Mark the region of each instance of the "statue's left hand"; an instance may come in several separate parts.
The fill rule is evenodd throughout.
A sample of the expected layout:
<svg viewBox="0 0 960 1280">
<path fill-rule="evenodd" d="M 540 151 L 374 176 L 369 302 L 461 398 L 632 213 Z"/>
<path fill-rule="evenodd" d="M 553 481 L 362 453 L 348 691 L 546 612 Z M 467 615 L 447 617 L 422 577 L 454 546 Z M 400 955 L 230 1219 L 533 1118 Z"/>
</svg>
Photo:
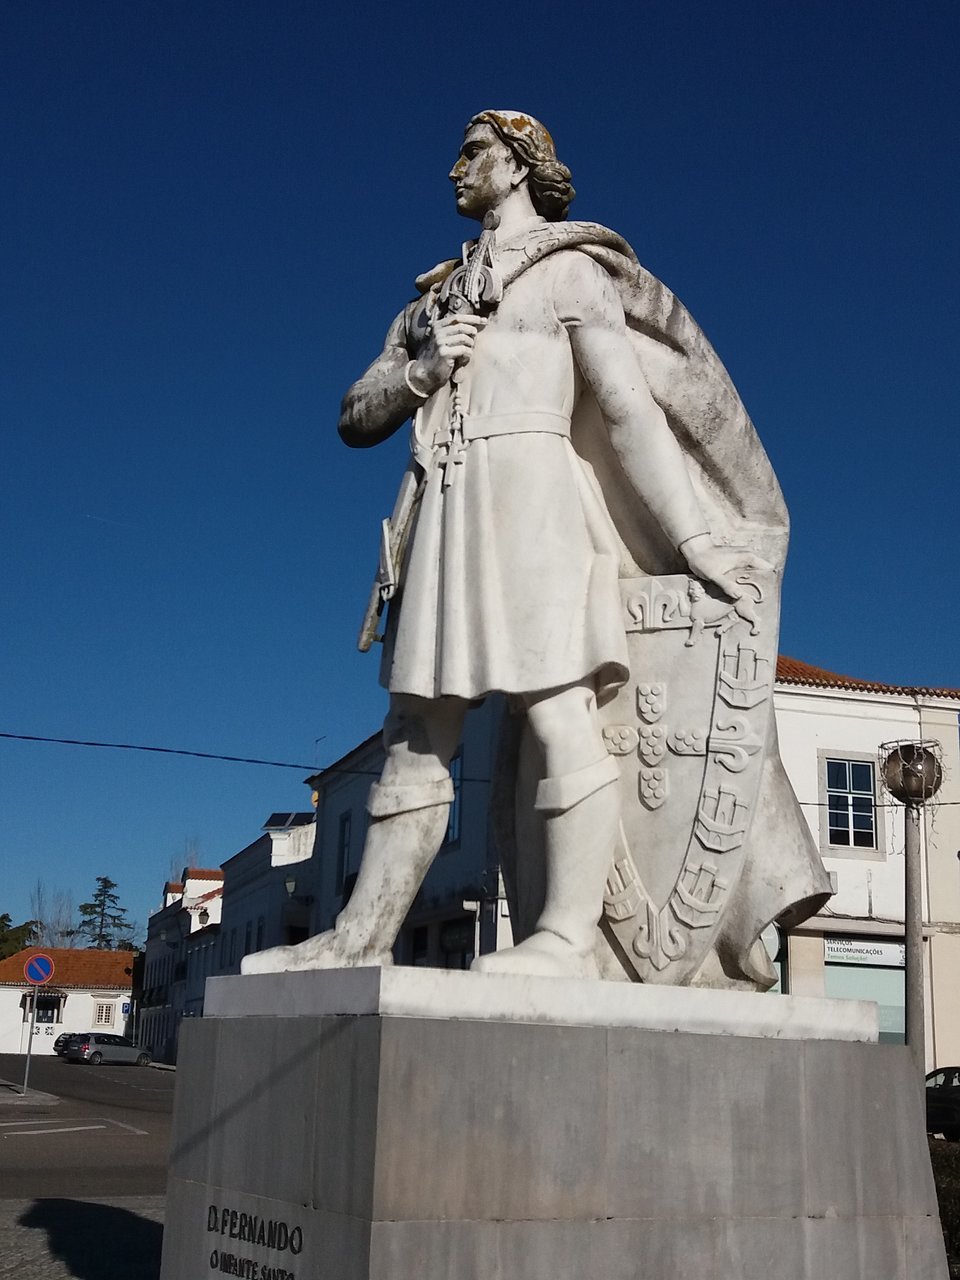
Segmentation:
<svg viewBox="0 0 960 1280">
<path fill-rule="evenodd" d="M 731 600 L 738 600 L 744 596 L 744 585 L 737 579 L 752 571 L 768 573 L 773 572 L 773 566 L 761 557 L 749 551 L 715 545 L 708 534 L 704 533 L 685 540 L 679 548 L 686 560 L 690 573 L 694 576 L 712 584 Z"/>
</svg>

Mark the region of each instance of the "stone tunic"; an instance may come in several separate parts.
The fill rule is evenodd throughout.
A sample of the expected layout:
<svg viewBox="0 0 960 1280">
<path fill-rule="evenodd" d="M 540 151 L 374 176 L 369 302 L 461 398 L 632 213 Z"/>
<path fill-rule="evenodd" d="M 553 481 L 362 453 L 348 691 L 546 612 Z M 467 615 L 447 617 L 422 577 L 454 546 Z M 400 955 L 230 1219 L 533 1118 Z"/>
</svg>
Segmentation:
<svg viewBox="0 0 960 1280">
<path fill-rule="evenodd" d="M 466 444 L 450 451 L 442 443 L 450 420 L 451 388 L 447 385 L 426 404 L 415 422 L 413 448 L 425 471 L 425 483 L 408 546 L 399 595 L 391 607 L 380 680 L 392 692 L 434 698 L 451 695 L 472 700 L 494 690 L 521 694 L 564 686 L 593 676 L 599 690 L 622 684 L 629 676 L 618 582 L 621 546 L 592 471 L 570 444 L 570 417 L 582 385 L 567 331 L 596 309 L 599 290 L 604 304 L 623 312 L 602 268 L 575 250 L 558 252 L 529 268 L 508 286 L 501 303 L 479 336 L 459 389 Z"/>
</svg>

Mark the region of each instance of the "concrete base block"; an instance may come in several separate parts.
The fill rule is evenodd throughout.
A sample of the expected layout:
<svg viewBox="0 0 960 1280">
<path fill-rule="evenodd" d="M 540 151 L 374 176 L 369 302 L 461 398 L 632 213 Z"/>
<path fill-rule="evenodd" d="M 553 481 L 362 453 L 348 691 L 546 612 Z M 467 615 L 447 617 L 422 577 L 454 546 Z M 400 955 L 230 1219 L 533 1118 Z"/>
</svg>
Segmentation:
<svg viewBox="0 0 960 1280">
<path fill-rule="evenodd" d="M 206 1280 L 223 1274 L 266 1280 L 576 1280 L 597 1274 L 615 1280 L 946 1280 L 947 1272 L 924 1130 L 923 1097 L 905 1048 L 847 1040 L 798 1040 L 607 1026 L 363 1012 L 297 1012 L 240 1014 L 231 998 L 217 1015 L 183 1025 L 161 1280 Z"/>
<path fill-rule="evenodd" d="M 388 967 L 238 976 L 214 978 L 207 982 L 205 1002 L 206 1016 L 287 1016 L 341 1014 L 545 1023 L 553 1025 L 637 1027 L 653 1030 L 800 1040 L 817 1039 L 877 1042 L 878 1036 L 877 1006 L 872 1002 L 784 995 L 758 1000 L 756 994 L 739 991 L 672 987 L 638 983 L 507 975 L 480 975 L 462 971 Z"/>
</svg>

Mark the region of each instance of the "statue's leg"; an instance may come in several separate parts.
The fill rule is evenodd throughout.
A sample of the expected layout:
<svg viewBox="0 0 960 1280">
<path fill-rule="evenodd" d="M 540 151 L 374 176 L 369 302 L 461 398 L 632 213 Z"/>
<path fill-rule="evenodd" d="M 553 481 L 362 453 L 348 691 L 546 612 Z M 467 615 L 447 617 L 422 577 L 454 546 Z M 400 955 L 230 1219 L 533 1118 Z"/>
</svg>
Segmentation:
<svg viewBox="0 0 960 1280">
<path fill-rule="evenodd" d="M 426 873 L 443 842 L 453 790 L 448 765 L 460 739 L 467 703 L 452 697 L 433 701 L 395 694 L 384 727 L 385 765 L 379 782 L 372 785 L 367 803 L 370 820 L 356 883 L 349 901 L 338 917 L 334 929 L 293 946 L 279 947 L 245 956 L 240 969 L 245 973 L 392 964 L 391 948 Z"/>
<path fill-rule="evenodd" d="M 545 753 L 546 774 L 538 788 L 536 805 L 545 819 L 546 891 L 544 907 L 533 934 L 513 948 L 479 957 L 473 967 L 482 972 L 592 977 L 599 976 L 595 957 L 596 931 L 601 912 L 604 887 L 610 868 L 619 821 L 618 765 L 605 749 L 592 685 L 582 684 L 528 698 L 528 713 L 531 726 Z"/>
</svg>

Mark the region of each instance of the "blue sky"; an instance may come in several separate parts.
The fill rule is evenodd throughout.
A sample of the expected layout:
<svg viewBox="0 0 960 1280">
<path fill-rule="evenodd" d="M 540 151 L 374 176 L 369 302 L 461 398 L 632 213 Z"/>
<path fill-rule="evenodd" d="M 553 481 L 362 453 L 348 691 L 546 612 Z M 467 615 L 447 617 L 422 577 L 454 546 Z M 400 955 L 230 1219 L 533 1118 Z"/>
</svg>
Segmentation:
<svg viewBox="0 0 960 1280">
<path fill-rule="evenodd" d="M 692 309 L 726 362 L 777 468 L 793 517 L 781 651 L 838 671 L 897 683 L 959 685 L 955 572 L 958 288 L 957 69 L 960 10 L 955 4 L 770 0 L 527 6 L 327 6 L 281 0 L 101 0 L 95 5 L 11 0 L 0 15 L 0 111 L 6 192 L 0 205 L 2 645 L 0 731 L 159 745 L 322 765 L 377 728 L 383 709 L 375 659 L 353 647 L 376 555 L 377 522 L 389 510 L 405 450 L 404 434 L 375 452 L 345 450 L 334 433 L 340 395 L 371 358 L 418 272 L 456 251 L 469 227 L 455 216 L 447 174 L 468 116 L 487 106 L 527 109 L 548 123 L 579 192 L 571 215 L 611 224 Z M 270 811 L 308 807 L 301 771 L 0 740 L 0 909 L 24 918 L 36 878 L 83 901 L 105 873 L 141 923 L 158 902 L 162 883 L 191 846 L 203 865 L 216 865 L 253 839 Z"/>
</svg>

